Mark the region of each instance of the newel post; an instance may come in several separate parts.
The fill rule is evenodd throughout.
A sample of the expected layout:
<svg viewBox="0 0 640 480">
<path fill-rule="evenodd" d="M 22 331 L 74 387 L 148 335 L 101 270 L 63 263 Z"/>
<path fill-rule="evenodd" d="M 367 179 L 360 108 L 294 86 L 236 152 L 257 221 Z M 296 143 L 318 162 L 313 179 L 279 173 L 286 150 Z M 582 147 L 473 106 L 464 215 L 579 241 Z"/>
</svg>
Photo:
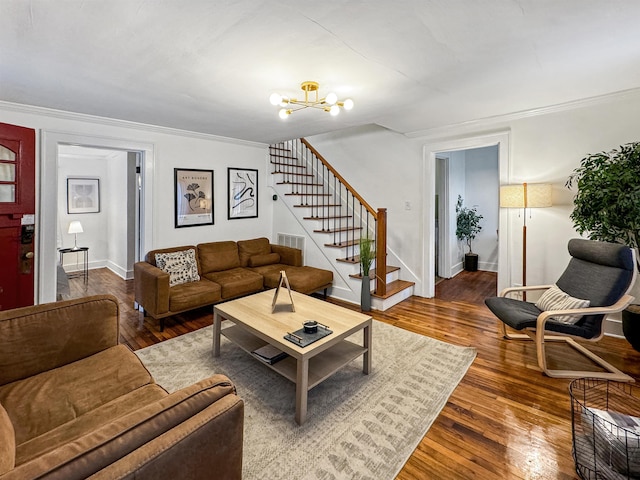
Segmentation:
<svg viewBox="0 0 640 480">
<path fill-rule="evenodd" d="M 387 208 L 380 208 L 377 210 L 376 233 L 376 286 L 375 291 L 376 295 L 386 295 L 386 267 L 387 245 Z"/>
</svg>

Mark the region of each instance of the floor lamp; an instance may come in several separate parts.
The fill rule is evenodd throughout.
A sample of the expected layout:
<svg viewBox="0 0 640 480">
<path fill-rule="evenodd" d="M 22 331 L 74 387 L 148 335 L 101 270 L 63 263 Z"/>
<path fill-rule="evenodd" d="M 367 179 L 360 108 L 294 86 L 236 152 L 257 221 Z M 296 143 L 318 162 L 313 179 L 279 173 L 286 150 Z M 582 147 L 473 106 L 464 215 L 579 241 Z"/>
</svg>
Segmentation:
<svg viewBox="0 0 640 480">
<path fill-rule="evenodd" d="M 526 275 L 526 264 L 527 248 L 526 244 L 527 236 L 527 228 L 526 224 L 527 214 L 527 209 L 532 208 L 540 208 L 552 206 L 551 195 L 552 189 L 550 184 L 524 184 L 506 185 L 500 186 L 500 207 L 507 208 L 516 208 L 523 209 L 523 217 L 522 240 L 523 249 L 522 256 L 522 286 L 527 286 Z M 523 292 L 523 299 L 526 300 L 526 292 Z"/>
</svg>

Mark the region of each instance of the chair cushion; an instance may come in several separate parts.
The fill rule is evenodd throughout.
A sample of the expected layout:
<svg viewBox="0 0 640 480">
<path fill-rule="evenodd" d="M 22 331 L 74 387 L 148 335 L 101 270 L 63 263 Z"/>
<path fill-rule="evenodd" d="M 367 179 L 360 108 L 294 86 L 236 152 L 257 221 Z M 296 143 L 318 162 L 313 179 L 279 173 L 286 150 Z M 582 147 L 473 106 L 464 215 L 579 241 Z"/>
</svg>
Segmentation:
<svg viewBox="0 0 640 480">
<path fill-rule="evenodd" d="M 243 268 L 233 268 L 233 269 L 217 272 L 208 273 L 204 276 L 210 280 L 217 283 L 221 286 L 221 293 L 222 299 L 229 299 L 263 290 L 263 277 L 253 271 Z"/>
<path fill-rule="evenodd" d="M 270 253 L 266 254 L 254 255 L 249 258 L 248 265 L 250 267 L 257 267 L 274 264 L 278 264 L 280 261 L 280 255 L 277 253 Z"/>
<path fill-rule="evenodd" d="M 170 275 L 170 287 L 181 284 L 200 280 L 198 273 L 198 267 L 196 259 L 195 249 L 186 250 L 168 253 L 155 253 L 156 266 Z"/>
<path fill-rule="evenodd" d="M 216 303 L 221 300 L 221 286 L 206 279 L 203 279 L 197 282 L 191 282 L 178 285 L 170 288 L 169 309 L 172 312 L 178 312 Z"/>
<path fill-rule="evenodd" d="M 535 305 L 539 309 L 543 311 L 560 310 L 583 308 L 589 307 L 590 301 L 572 297 L 563 291 L 555 285 L 544 292 Z M 582 317 L 582 315 L 555 315 L 549 318 L 561 323 L 570 324 L 576 324 Z"/>
<path fill-rule="evenodd" d="M 236 268 L 240 266 L 240 260 L 238 254 L 238 247 L 235 241 L 223 241 L 219 242 L 213 242 L 200 244 L 197 246 L 199 259 L 201 267 L 201 271 L 203 274 Z"/>
<path fill-rule="evenodd" d="M 240 262 L 240 266 L 245 267 L 249 266 L 249 259 L 254 256 L 259 255 L 266 255 L 271 253 L 271 247 L 269 239 L 262 237 L 256 239 L 237 241 Z M 269 262 L 272 263 L 278 263 L 279 259 L 277 262 Z M 252 265 L 256 267 L 260 265 Z"/>
<path fill-rule="evenodd" d="M 0 404 L 0 476 L 14 468 L 16 457 L 16 450 L 15 433 L 13 425 L 5 409 Z"/>
<path fill-rule="evenodd" d="M 333 272 L 308 266 L 296 267 L 283 264 L 275 264 L 254 268 L 253 270 L 264 277 L 264 284 L 265 288 L 276 288 L 280 280 L 280 271 L 285 270 L 291 288 L 296 291 L 301 293 L 308 294 L 315 292 L 330 285 L 333 280 Z"/>
<path fill-rule="evenodd" d="M 151 375 L 131 350 L 124 345 L 118 345 L 78 361 L 0 387 L 0 402 L 4 407 L 12 421 L 15 430 L 16 444 L 21 444 L 76 418 L 137 388 L 152 383 Z"/>
</svg>

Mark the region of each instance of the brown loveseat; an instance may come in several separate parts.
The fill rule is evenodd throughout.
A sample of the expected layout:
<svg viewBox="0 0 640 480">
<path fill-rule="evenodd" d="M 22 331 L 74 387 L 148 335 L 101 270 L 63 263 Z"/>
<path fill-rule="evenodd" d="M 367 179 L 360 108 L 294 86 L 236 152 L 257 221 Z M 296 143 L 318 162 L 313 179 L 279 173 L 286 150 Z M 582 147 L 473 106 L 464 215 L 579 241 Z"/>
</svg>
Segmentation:
<svg viewBox="0 0 640 480">
<path fill-rule="evenodd" d="M 119 345 L 118 301 L 110 295 L 96 296 L 0 312 L 0 480 L 47 479 L 73 480 L 89 477 L 99 479 L 178 479 L 241 478 L 244 406 L 229 379 L 222 375 L 216 375 L 171 394 L 155 383 L 136 355 L 123 345 Z"/>
<path fill-rule="evenodd" d="M 302 253 L 300 249 L 271 244 L 267 238 L 257 238 L 252 240 L 211 242 L 192 246 L 183 246 L 149 251 L 145 261 L 134 264 L 134 278 L 135 302 L 144 309 L 145 314 L 160 320 L 161 331 L 164 326 L 164 318 L 182 312 L 276 287 L 280 278 L 280 271 L 285 271 L 292 289 L 305 294 L 326 290 L 332 283 L 334 274 L 330 271 L 302 265 Z M 166 257 L 163 265 L 158 265 L 158 258 Z"/>
</svg>

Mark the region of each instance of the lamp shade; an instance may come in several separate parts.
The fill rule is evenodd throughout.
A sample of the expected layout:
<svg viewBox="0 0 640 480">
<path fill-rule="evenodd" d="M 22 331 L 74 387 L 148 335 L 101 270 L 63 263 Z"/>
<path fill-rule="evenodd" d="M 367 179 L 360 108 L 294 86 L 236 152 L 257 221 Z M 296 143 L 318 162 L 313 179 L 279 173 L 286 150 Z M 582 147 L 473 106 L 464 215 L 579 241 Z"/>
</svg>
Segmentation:
<svg viewBox="0 0 640 480">
<path fill-rule="evenodd" d="M 506 185 L 500 186 L 500 207 L 511 208 L 540 208 L 552 206 L 552 191 L 551 184 L 532 184 L 522 183 L 524 184 Z"/>
<path fill-rule="evenodd" d="M 70 234 L 72 234 L 83 233 L 83 229 L 81 224 L 80 221 L 71 221 L 69 225 L 68 232 Z"/>
</svg>

